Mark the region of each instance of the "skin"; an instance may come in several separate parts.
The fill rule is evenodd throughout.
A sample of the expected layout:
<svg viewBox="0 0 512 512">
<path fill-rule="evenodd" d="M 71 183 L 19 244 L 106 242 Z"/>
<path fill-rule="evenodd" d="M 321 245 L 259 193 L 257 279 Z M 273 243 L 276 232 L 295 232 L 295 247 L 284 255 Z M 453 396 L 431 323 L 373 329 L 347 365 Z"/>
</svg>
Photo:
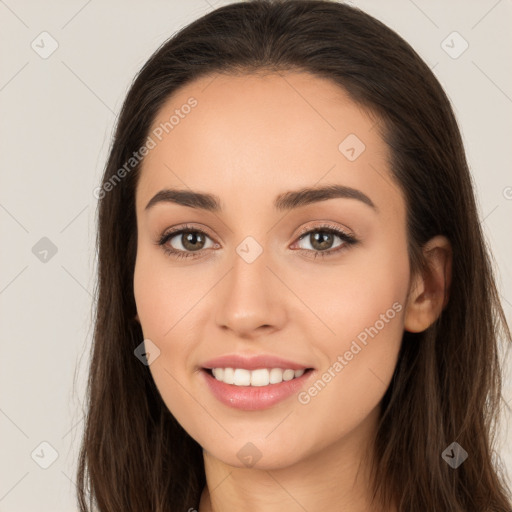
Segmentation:
<svg viewBox="0 0 512 512">
<path fill-rule="evenodd" d="M 165 404 L 188 433 L 203 447 L 207 484 L 201 496 L 200 512 L 263 511 L 351 511 L 386 510 L 370 502 L 366 453 L 372 455 L 369 442 L 375 434 L 381 400 L 392 378 L 404 330 L 422 332 L 437 318 L 446 302 L 451 274 L 450 242 L 438 235 L 423 250 L 432 267 L 428 274 L 411 276 L 407 254 L 406 209 L 403 193 L 390 176 L 387 147 L 380 137 L 375 118 L 353 103 L 341 88 L 327 80 L 300 71 L 282 74 L 204 77 L 184 87 L 168 99 L 156 117 L 153 128 L 164 122 L 193 95 L 199 103 L 144 159 L 136 194 L 138 245 L 134 281 L 137 316 L 144 333 L 161 351 L 149 368 Z M 264 411 L 241 411 L 222 404 L 210 393 L 198 369 L 203 361 L 228 353 L 270 353 L 316 368 L 308 388 L 346 351 L 361 332 L 374 324 L 396 302 L 403 307 L 308 404 L 299 403 L 296 394 Z M 378 211 L 353 198 L 333 198 L 286 212 L 275 212 L 272 201 L 288 190 L 338 183 L 360 190 L 372 200 Z M 162 232 L 187 222 L 208 235 L 198 258 L 172 258 L 156 243 Z M 145 211 L 146 204 L 159 190 L 170 187 L 212 193 L 220 198 L 223 210 L 217 214 L 171 203 L 159 203 Z M 320 229 L 324 222 L 355 235 L 359 242 L 327 258 L 313 257 L 319 250 L 309 234 L 300 242 L 300 228 Z M 350 134 L 355 134 L 367 146 L 357 159 L 350 162 L 337 147 Z M 248 235 L 254 238 L 264 251 L 250 264 L 235 251 Z M 257 447 L 262 457 L 250 468 L 236 454 L 250 441 Z M 185 251 L 180 234 L 166 244 Z M 335 250 L 343 241 L 335 236 L 327 250 Z"/>
</svg>

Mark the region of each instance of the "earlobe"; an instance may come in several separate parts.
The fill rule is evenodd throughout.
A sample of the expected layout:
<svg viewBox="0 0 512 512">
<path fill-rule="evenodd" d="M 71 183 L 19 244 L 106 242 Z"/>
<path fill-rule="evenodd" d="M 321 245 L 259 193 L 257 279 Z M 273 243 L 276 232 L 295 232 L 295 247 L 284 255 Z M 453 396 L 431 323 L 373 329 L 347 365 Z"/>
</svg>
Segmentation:
<svg viewBox="0 0 512 512">
<path fill-rule="evenodd" d="M 452 273 L 452 249 L 449 240 L 441 234 L 428 241 L 423 248 L 423 254 L 427 264 L 427 269 L 420 275 L 416 275 L 411 285 L 407 301 L 404 322 L 405 330 L 411 332 L 422 332 L 435 322 L 448 302 Z"/>
</svg>

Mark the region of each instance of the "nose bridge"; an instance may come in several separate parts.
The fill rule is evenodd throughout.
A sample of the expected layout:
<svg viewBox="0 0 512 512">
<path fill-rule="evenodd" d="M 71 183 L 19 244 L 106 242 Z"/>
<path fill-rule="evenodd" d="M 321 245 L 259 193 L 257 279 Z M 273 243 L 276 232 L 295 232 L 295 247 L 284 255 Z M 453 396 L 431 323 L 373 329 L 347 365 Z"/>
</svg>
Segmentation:
<svg viewBox="0 0 512 512">
<path fill-rule="evenodd" d="M 277 328 L 281 326 L 285 316 L 284 311 L 284 302 L 280 298 L 279 284 L 269 267 L 272 267 L 272 256 L 255 237 L 248 236 L 237 245 L 230 261 L 231 267 L 229 273 L 225 276 L 220 299 L 217 303 L 216 321 L 219 326 L 235 331 L 240 335 L 264 326 Z"/>
</svg>

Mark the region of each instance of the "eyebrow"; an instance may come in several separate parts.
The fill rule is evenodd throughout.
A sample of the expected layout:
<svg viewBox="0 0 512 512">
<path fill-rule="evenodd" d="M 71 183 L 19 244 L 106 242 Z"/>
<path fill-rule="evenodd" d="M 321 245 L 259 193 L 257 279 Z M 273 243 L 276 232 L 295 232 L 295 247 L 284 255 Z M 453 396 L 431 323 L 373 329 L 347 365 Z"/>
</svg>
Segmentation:
<svg viewBox="0 0 512 512">
<path fill-rule="evenodd" d="M 274 208 L 278 211 L 286 211 L 302 207 L 311 204 L 335 198 L 355 199 L 365 204 L 370 207 L 377 213 L 378 209 L 371 199 L 361 191 L 350 187 L 339 185 L 328 185 L 328 186 L 309 188 L 303 188 L 298 190 L 285 192 L 277 196 L 274 202 Z M 180 189 L 163 189 L 154 195 L 144 209 L 147 210 L 159 203 L 171 203 L 212 212 L 218 212 L 222 211 L 221 202 L 218 196 L 212 194 Z"/>
</svg>

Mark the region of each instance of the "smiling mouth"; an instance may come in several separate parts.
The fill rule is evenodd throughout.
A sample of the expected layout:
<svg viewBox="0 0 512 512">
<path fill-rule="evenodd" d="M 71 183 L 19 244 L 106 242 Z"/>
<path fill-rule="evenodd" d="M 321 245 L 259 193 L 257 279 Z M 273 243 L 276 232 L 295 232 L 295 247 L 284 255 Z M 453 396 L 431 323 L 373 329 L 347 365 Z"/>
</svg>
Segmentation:
<svg viewBox="0 0 512 512">
<path fill-rule="evenodd" d="M 308 368 L 293 370 L 294 369 L 272 368 L 262 368 L 253 370 L 249 370 L 240 368 L 231 368 L 203 368 L 203 370 L 216 380 L 223 383 L 241 387 L 271 387 L 280 383 L 296 379 L 307 373 L 311 372 L 314 368 Z"/>
</svg>

